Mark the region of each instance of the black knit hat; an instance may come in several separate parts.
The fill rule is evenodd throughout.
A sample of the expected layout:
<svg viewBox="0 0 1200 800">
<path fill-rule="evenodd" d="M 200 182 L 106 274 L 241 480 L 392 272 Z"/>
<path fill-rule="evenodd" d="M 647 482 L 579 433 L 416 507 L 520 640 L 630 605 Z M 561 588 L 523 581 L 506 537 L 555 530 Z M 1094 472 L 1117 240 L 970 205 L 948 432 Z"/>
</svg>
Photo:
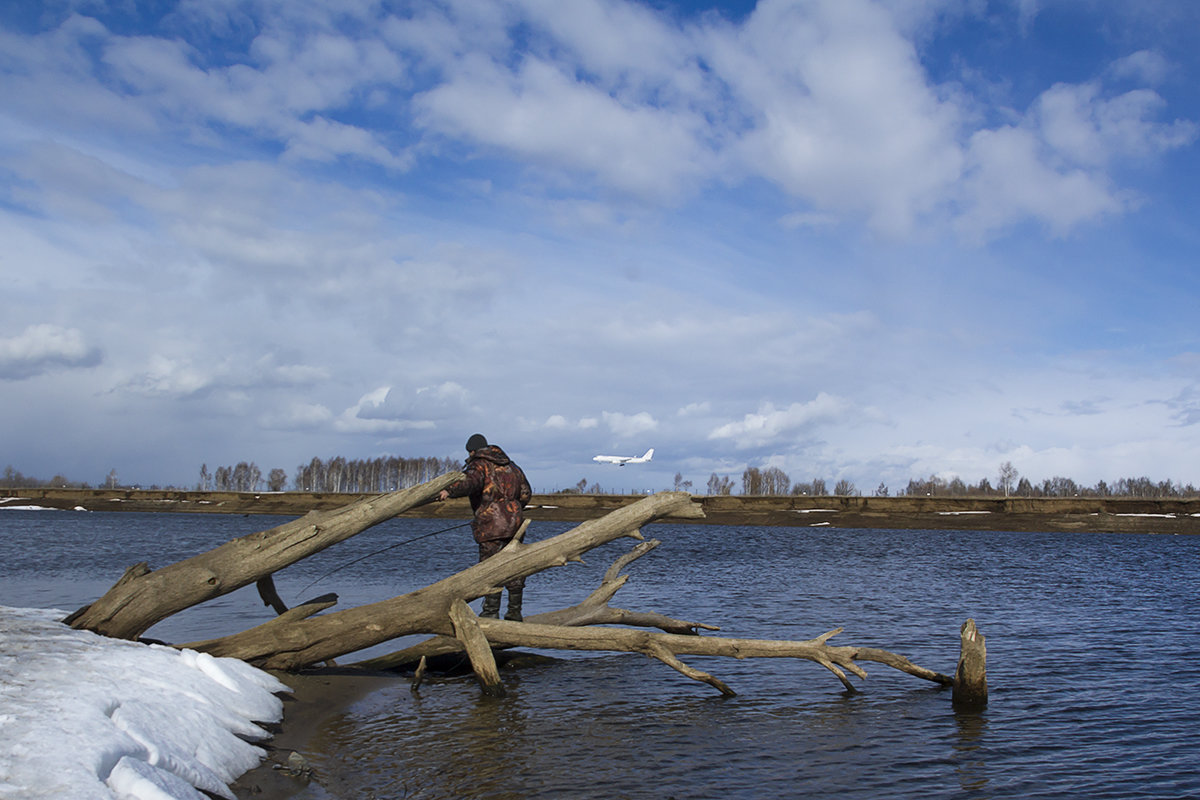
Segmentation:
<svg viewBox="0 0 1200 800">
<path fill-rule="evenodd" d="M 469 437 L 465 445 L 467 452 L 473 452 L 488 446 L 488 443 L 486 439 L 482 434 L 476 433 Z"/>
</svg>

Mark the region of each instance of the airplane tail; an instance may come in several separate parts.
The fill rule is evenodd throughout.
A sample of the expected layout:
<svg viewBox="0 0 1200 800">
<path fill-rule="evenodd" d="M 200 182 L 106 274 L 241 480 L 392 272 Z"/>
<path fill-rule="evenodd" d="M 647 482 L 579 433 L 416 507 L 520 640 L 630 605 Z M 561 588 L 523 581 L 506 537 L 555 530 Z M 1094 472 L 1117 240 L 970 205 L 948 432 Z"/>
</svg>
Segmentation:
<svg viewBox="0 0 1200 800">
<path fill-rule="evenodd" d="M 652 460 L 653 452 L 654 454 L 654 449 L 650 447 L 642 458 L 644 461 L 648 461 Z"/>
</svg>

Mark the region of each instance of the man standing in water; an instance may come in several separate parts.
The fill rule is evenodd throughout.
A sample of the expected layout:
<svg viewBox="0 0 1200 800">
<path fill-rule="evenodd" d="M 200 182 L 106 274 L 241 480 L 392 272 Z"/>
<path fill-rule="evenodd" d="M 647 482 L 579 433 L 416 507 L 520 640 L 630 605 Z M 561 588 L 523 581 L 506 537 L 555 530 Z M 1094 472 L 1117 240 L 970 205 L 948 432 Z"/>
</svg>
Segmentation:
<svg viewBox="0 0 1200 800">
<path fill-rule="evenodd" d="M 466 441 L 466 449 L 469 453 L 464 469 L 465 477 L 440 492 L 439 499 L 468 496 L 474 513 L 472 532 L 479 549 L 479 562 L 496 554 L 513 539 L 523 521 L 522 511 L 531 498 L 531 488 L 522 470 L 497 446 L 489 444 L 483 435 L 475 433 Z M 508 591 L 508 608 L 504 619 L 522 621 L 522 604 L 525 581 L 523 577 L 504 584 Z M 501 602 L 501 592 L 484 596 L 480 617 L 498 618 Z"/>
</svg>

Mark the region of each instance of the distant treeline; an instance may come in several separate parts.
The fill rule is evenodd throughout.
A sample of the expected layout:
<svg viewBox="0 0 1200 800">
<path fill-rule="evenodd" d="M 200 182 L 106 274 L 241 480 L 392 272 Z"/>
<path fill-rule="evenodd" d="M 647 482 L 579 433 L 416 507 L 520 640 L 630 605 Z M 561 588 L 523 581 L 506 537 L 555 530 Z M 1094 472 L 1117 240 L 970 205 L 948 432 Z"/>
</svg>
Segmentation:
<svg viewBox="0 0 1200 800">
<path fill-rule="evenodd" d="M 1000 466 L 995 486 L 986 477 L 971 485 L 958 478 L 946 479 L 935 475 L 922 479 L 910 479 L 903 489 L 895 493 L 899 496 L 984 497 L 1006 496 L 1040 498 L 1087 497 L 1186 498 L 1200 496 L 1200 491 L 1191 484 L 1182 485 L 1169 480 L 1156 482 L 1147 477 L 1122 478 L 1110 484 L 1102 480 L 1093 486 L 1080 485 L 1071 479 L 1057 476 L 1035 483 L 1019 475 L 1009 461 Z M 742 495 L 762 495 L 857 496 L 862 494 L 852 482 L 844 479 L 837 481 L 830 493 L 823 478 L 793 484 L 782 470 L 773 467 L 763 470 L 748 468 L 742 475 Z M 714 473 L 708 481 L 709 494 L 731 494 L 732 482 L 727 478 L 720 478 Z M 883 482 L 872 492 L 876 496 L 889 496 L 892 490 Z M 680 486 L 681 476 L 676 475 L 676 489 Z"/>
<path fill-rule="evenodd" d="M 968 485 L 957 479 L 947 480 L 932 476 L 923 480 L 910 480 L 903 494 L 914 496 L 928 495 L 935 496 L 1009 496 L 1043 498 L 1088 497 L 1179 498 L 1188 498 L 1200 496 L 1200 491 L 1190 483 L 1183 485 L 1168 480 L 1157 482 L 1147 477 L 1121 478 L 1110 484 L 1102 480 L 1092 486 L 1079 485 L 1072 479 L 1058 476 L 1035 483 L 1022 477 L 1009 487 L 993 486 L 985 477 L 978 484 Z"/>
<path fill-rule="evenodd" d="M 317 457 L 297 467 L 290 488 L 297 491 L 321 493 L 368 493 L 392 491 L 418 485 L 445 473 L 462 468 L 462 462 L 449 458 L 422 457 L 410 458 L 390 456 L 364 460 L 336 456 L 325 460 Z M 253 492 L 263 490 L 275 492 L 288 490 L 289 475 L 283 468 L 272 468 L 266 474 L 253 462 L 244 461 L 232 466 L 219 466 L 211 470 L 206 463 L 201 465 L 198 483 L 193 487 L 159 486 L 137 487 L 122 485 L 114 468 L 99 488 L 127 488 L 172 489 L 193 488 L 198 491 L 226 491 Z M 0 488 L 93 488 L 89 483 L 71 480 L 59 473 L 47 481 L 25 475 L 8 465 L 0 478 Z"/>
<path fill-rule="evenodd" d="M 297 467 L 289 485 L 289 475 L 283 468 L 273 468 L 265 475 L 254 462 L 240 462 L 233 466 L 220 466 L 211 471 L 206 464 L 201 466 L 196 491 L 298 491 L 322 493 L 371 493 L 392 491 L 418 485 L 462 466 L 462 462 L 452 458 L 388 456 L 364 460 L 337 456 L 323 460 L 317 457 Z M 1083 497 L 1182 498 L 1200 497 L 1200 491 L 1191 484 L 1179 484 L 1170 480 L 1155 481 L 1147 477 L 1126 478 L 1086 486 L 1058 476 L 1035 483 L 1019 475 L 1009 461 L 1000 466 L 995 485 L 988 478 L 969 484 L 958 478 L 947 479 L 934 475 L 921 479 L 910 479 L 906 486 L 894 492 L 895 496 L 984 497 L 1008 496 L 1038 498 Z M 863 494 L 853 482 L 841 478 L 830 488 L 823 478 L 793 483 L 787 474 L 775 467 L 760 469 L 752 466 L 742 473 L 741 494 L 756 496 L 800 495 L 817 496 L 858 496 Z M 87 483 L 75 482 L 58 473 L 48 481 L 27 476 L 8 465 L 0 478 L 0 488 L 93 488 Z M 737 486 L 733 479 L 713 473 L 705 485 L 707 495 L 731 495 Z M 625 490 L 615 492 L 583 480 L 562 492 L 594 494 L 626 494 Z M 693 483 L 676 472 L 673 488 L 678 491 L 692 491 Z M 106 488 L 131 488 L 119 482 L 115 468 L 100 486 Z M 871 493 L 876 496 L 889 496 L 893 491 L 882 481 Z M 182 488 L 153 485 L 145 489 Z"/>
<path fill-rule="evenodd" d="M 296 491 L 324 493 L 368 493 L 393 491 L 421 484 L 440 475 L 461 468 L 461 462 L 448 458 L 423 457 L 409 458 L 390 456 L 366 460 L 337 456 L 324 460 L 318 457 L 297 467 L 291 486 Z M 261 471 L 253 462 L 241 462 L 233 467 L 218 467 L 210 474 L 206 465 L 202 465 L 197 489 L 204 491 L 257 491 L 264 481 Z M 284 491 L 287 487 L 288 476 L 284 470 L 275 467 L 265 478 L 266 491 Z"/>
</svg>

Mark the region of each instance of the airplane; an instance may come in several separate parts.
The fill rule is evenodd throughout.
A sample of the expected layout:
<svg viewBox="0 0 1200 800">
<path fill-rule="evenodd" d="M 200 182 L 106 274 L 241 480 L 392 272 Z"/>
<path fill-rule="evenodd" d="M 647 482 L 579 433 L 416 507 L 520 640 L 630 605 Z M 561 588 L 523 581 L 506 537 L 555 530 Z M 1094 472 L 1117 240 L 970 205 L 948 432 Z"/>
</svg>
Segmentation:
<svg viewBox="0 0 1200 800">
<path fill-rule="evenodd" d="M 592 459 L 597 462 L 615 464 L 618 466 L 623 466 L 627 464 L 636 464 L 645 463 L 651 461 L 654 452 L 653 448 L 647 450 L 645 454 L 639 457 L 629 456 L 617 456 L 597 455 Z"/>
</svg>

